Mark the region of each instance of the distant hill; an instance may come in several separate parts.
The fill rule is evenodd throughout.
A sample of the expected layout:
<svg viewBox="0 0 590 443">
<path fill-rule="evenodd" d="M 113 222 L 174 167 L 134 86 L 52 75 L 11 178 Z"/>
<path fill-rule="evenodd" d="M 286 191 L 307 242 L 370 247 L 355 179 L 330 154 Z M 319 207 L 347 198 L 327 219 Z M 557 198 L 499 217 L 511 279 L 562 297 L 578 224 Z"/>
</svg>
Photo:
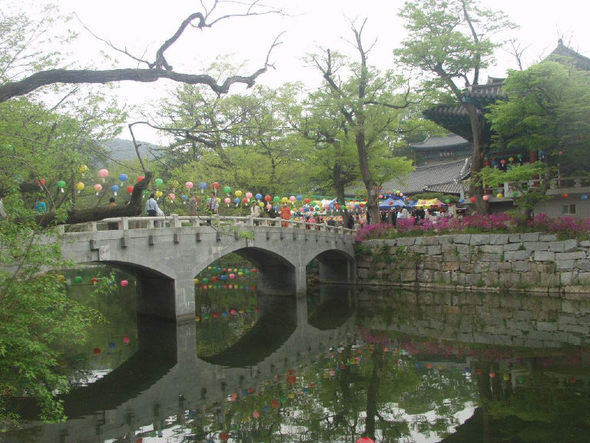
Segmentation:
<svg viewBox="0 0 590 443">
<path fill-rule="evenodd" d="M 130 140 L 116 138 L 105 143 L 105 147 L 110 151 L 110 158 L 120 161 L 133 160 L 137 158 L 133 142 Z M 158 149 L 158 146 L 148 142 L 138 141 L 141 145 L 140 152 L 143 158 L 152 157 L 149 153 L 152 149 Z"/>
</svg>

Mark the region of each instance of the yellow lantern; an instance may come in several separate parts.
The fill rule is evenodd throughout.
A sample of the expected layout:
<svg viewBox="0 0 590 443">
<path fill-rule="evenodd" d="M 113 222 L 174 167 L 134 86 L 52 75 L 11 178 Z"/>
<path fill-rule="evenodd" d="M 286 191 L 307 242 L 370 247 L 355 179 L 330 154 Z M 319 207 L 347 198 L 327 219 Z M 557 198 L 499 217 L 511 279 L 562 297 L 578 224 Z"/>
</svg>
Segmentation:
<svg viewBox="0 0 590 443">
<path fill-rule="evenodd" d="M 287 197 L 283 197 L 281 200 L 282 203 L 288 203 L 288 201 L 289 201 Z"/>
<path fill-rule="evenodd" d="M 80 164 L 78 171 L 79 169 L 79 172 L 83 174 L 84 173 L 88 171 L 88 166 L 84 164 L 82 164 L 81 166 Z"/>
<path fill-rule="evenodd" d="M 238 190 L 235 191 L 235 196 L 238 197 L 238 198 L 242 196 L 242 191 Z"/>
<path fill-rule="evenodd" d="M 83 182 L 79 182 L 76 184 L 76 188 L 78 192 L 82 191 L 85 187 L 85 184 Z"/>
<path fill-rule="evenodd" d="M 502 193 L 498 193 L 496 197 L 499 199 L 503 198 L 503 194 Z"/>
<path fill-rule="evenodd" d="M 158 198 L 162 197 L 163 193 L 162 191 L 156 191 L 155 194 L 156 197 Z"/>
</svg>

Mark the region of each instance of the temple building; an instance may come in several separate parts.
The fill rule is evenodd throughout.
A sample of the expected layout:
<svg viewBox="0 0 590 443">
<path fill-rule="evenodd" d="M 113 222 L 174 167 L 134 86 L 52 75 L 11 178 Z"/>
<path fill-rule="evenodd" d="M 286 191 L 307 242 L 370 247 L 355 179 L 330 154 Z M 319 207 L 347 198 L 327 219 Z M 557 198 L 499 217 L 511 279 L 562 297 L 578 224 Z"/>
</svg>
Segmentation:
<svg viewBox="0 0 590 443">
<path fill-rule="evenodd" d="M 406 195 L 410 195 L 428 192 L 438 192 L 446 194 L 453 194 L 463 198 L 465 191 L 465 185 L 463 181 L 469 176 L 471 147 L 470 143 L 464 138 L 455 134 L 450 134 L 442 137 L 429 137 L 422 142 L 409 145 L 416 168 L 405 180 L 392 180 L 385 182 L 382 186 L 384 190 L 400 190 Z"/>
<path fill-rule="evenodd" d="M 433 121 L 453 134 L 447 137 L 435 137 L 410 147 L 416 159 L 421 158 L 426 164 L 417 167 L 415 172 L 408 178 L 406 187 L 392 181 L 392 185 L 408 194 L 425 191 L 455 193 L 465 192 L 467 188 L 466 183 L 460 182 L 470 176 L 467 170 L 457 170 L 456 176 L 450 179 L 453 174 L 448 173 L 452 158 L 468 158 L 470 154 L 466 152 L 472 138 L 470 121 L 463 103 L 473 103 L 477 107 L 484 125 L 482 146 L 485 153 L 484 166 L 506 169 L 512 165 L 538 161 L 544 153 L 536 150 L 528 152 L 523 149 L 490 150 L 491 130 L 489 122 L 485 119 L 486 107 L 505 97 L 502 91 L 504 79 L 498 78 L 489 78 L 486 84 L 473 86 L 464 90 L 461 99 L 462 104 L 452 105 L 441 105 L 428 109 L 423 113 L 426 118 Z M 549 199 L 537 205 L 534 212 L 545 213 L 551 216 L 569 215 L 579 217 L 590 217 L 590 179 L 583 177 L 562 177 L 559 173 L 550 183 L 547 193 Z M 545 59 L 569 64 L 581 70 L 590 71 L 590 59 L 565 46 L 560 39 L 557 48 Z M 515 194 L 510 188 L 510 184 L 506 183 L 497 189 L 484 189 L 492 212 L 504 211 L 514 207 L 512 198 Z M 444 158 L 449 159 L 448 164 L 440 163 Z M 460 163 L 457 159 L 457 169 Z M 388 188 L 389 183 L 383 186 Z"/>
</svg>

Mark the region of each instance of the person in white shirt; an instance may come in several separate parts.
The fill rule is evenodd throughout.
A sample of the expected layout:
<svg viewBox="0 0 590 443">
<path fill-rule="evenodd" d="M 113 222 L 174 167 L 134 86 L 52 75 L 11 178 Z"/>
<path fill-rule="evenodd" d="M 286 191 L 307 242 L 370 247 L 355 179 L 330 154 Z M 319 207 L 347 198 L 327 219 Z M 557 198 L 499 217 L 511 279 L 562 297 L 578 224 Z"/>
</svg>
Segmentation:
<svg viewBox="0 0 590 443">
<path fill-rule="evenodd" d="M 159 207 L 155 199 L 155 195 L 153 194 L 152 193 L 146 203 L 146 214 L 149 216 L 155 216 L 159 215 L 163 213 Z"/>
</svg>

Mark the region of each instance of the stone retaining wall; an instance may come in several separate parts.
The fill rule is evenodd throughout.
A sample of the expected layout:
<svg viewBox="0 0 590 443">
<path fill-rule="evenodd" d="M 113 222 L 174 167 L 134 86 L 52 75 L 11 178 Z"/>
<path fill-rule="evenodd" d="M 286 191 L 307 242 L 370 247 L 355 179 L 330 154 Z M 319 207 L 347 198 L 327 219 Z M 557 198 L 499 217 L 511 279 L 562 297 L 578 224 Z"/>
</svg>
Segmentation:
<svg viewBox="0 0 590 443">
<path fill-rule="evenodd" d="M 463 234 L 419 237 L 407 237 L 389 240 L 367 240 L 356 246 L 357 270 L 357 279 L 360 284 L 390 284 L 426 287 L 460 287 L 464 289 L 493 289 L 590 294 L 590 241 L 580 241 L 573 239 L 559 241 L 555 235 L 542 233 L 524 233 L 520 234 Z"/>
</svg>

